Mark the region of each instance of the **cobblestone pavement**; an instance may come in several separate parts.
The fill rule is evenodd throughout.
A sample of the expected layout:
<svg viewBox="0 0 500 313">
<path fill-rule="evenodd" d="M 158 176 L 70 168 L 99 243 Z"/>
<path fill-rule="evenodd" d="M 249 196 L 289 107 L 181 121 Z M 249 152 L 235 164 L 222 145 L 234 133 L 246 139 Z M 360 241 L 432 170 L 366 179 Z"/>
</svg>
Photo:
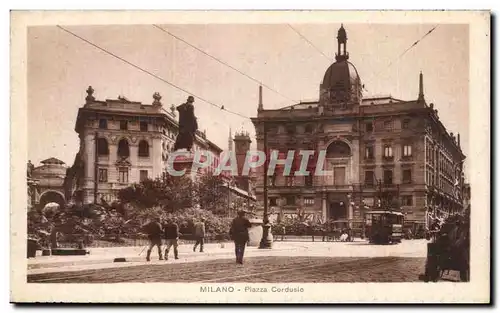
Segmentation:
<svg viewBox="0 0 500 313">
<path fill-rule="evenodd" d="M 246 282 L 255 283 L 259 282 L 272 283 L 307 282 L 419 282 L 419 276 L 424 272 L 425 258 L 391 257 L 378 257 L 374 258 L 358 257 L 316 257 L 258 256 L 245 259 L 245 265 L 236 264 L 233 259 L 222 259 L 180 264 L 171 263 L 159 264 L 147 264 L 138 266 L 88 270 L 84 271 L 37 274 L 28 276 L 28 282 L 45 283 L 109 283 L 132 282 L 196 282 L 203 283 Z M 456 280 L 457 276 L 452 274 L 445 279 L 450 280 Z"/>
</svg>

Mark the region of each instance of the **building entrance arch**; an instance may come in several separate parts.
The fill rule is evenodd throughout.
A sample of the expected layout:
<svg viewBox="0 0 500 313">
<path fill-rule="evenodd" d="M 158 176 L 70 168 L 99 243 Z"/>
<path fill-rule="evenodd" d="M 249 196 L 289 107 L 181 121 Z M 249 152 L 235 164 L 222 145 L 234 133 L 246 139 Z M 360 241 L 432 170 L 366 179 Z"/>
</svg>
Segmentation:
<svg viewBox="0 0 500 313">
<path fill-rule="evenodd" d="M 39 204 L 41 208 L 43 208 L 49 203 L 53 202 L 59 204 L 60 208 L 63 208 L 65 205 L 65 200 L 64 196 L 61 192 L 53 190 L 48 190 L 50 191 L 45 191 L 40 197 Z"/>
</svg>

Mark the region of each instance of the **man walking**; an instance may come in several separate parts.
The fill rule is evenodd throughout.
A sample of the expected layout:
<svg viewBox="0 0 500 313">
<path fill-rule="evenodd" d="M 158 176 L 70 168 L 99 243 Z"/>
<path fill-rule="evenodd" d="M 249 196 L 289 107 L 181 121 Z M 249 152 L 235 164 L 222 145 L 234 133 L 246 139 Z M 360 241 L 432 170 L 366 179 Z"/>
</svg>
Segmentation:
<svg viewBox="0 0 500 313">
<path fill-rule="evenodd" d="M 179 228 L 177 224 L 172 220 L 174 219 L 168 219 L 166 224 L 164 228 L 164 233 L 166 241 L 166 248 L 164 256 L 165 260 L 168 260 L 169 251 L 172 246 L 174 247 L 174 255 L 175 259 L 179 259 L 178 254 L 178 246 L 179 232 Z"/>
<path fill-rule="evenodd" d="M 230 230 L 230 236 L 232 240 L 233 240 L 235 244 L 235 248 L 236 262 L 243 265 L 243 259 L 244 255 L 245 247 L 249 239 L 248 229 L 252 226 L 250 222 L 245 216 L 245 211 L 239 211 L 237 217 L 233 219 L 232 224 Z"/>
<path fill-rule="evenodd" d="M 205 231 L 205 221 L 202 217 L 202 219 L 194 225 L 194 233 L 196 241 L 196 242 L 193 248 L 193 252 L 195 252 L 198 245 L 200 245 L 200 252 L 203 252 L 204 243 Z"/>
<path fill-rule="evenodd" d="M 162 227 L 160 222 L 160 218 L 155 218 L 155 219 L 147 224 L 143 227 L 147 235 L 150 242 L 149 241 L 149 246 L 147 252 L 147 254 L 146 259 L 149 263 L 150 259 L 151 252 L 154 246 L 158 246 L 158 250 L 159 260 L 163 260 L 162 253 L 162 231 L 163 233 Z"/>
</svg>

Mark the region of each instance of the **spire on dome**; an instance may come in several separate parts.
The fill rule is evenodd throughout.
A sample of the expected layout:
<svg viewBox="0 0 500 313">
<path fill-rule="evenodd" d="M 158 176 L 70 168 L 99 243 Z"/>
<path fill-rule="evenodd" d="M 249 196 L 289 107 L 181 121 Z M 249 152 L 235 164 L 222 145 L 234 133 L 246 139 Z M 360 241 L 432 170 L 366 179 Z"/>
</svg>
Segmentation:
<svg viewBox="0 0 500 313">
<path fill-rule="evenodd" d="M 338 31 L 337 39 L 338 45 L 338 51 L 336 54 L 336 61 L 339 62 L 345 61 L 349 59 L 349 55 L 346 50 L 347 38 L 346 30 L 344 28 L 342 23 L 341 26 L 339 30 Z"/>
</svg>

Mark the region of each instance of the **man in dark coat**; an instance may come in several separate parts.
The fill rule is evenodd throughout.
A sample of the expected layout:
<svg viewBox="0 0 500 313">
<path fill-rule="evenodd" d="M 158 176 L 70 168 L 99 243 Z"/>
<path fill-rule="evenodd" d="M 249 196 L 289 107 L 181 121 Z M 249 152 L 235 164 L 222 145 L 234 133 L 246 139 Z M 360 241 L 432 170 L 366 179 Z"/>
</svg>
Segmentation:
<svg viewBox="0 0 500 313">
<path fill-rule="evenodd" d="M 200 252 L 203 252 L 204 244 L 204 238 L 206 233 L 205 220 L 204 218 L 201 218 L 199 222 L 195 223 L 194 228 L 194 233 L 196 241 L 194 246 L 193 248 L 193 252 L 195 252 L 198 245 L 200 246 Z"/>
<path fill-rule="evenodd" d="M 186 103 L 182 104 L 177 107 L 179 114 L 179 132 L 176 138 L 176 141 L 174 145 L 174 151 L 182 149 L 186 149 L 189 151 L 191 151 L 194 142 L 195 134 L 198 129 L 198 124 L 194 112 L 194 96 L 189 96 Z"/>
<path fill-rule="evenodd" d="M 171 219 L 169 219 L 164 227 L 164 233 L 166 241 L 166 248 L 164 256 L 165 260 L 168 260 L 169 251 L 172 246 L 174 247 L 174 255 L 175 259 L 179 259 L 178 254 L 178 242 L 180 234 L 178 225 Z"/>
<path fill-rule="evenodd" d="M 143 228 L 148 237 L 149 241 L 150 241 L 147 253 L 146 259 L 149 263 L 150 259 L 151 252 L 154 246 L 158 247 L 159 260 L 163 260 L 162 253 L 162 235 L 163 231 L 162 226 L 160 222 L 160 218 L 157 218 L 145 225 Z"/>
<path fill-rule="evenodd" d="M 251 226 L 250 222 L 245 216 L 245 211 L 239 211 L 237 217 L 233 219 L 232 224 L 230 230 L 230 236 L 232 240 L 233 240 L 235 244 L 235 248 L 236 262 L 243 265 L 243 259 L 244 255 L 245 247 L 249 239 L 249 235 L 248 230 Z"/>
</svg>

